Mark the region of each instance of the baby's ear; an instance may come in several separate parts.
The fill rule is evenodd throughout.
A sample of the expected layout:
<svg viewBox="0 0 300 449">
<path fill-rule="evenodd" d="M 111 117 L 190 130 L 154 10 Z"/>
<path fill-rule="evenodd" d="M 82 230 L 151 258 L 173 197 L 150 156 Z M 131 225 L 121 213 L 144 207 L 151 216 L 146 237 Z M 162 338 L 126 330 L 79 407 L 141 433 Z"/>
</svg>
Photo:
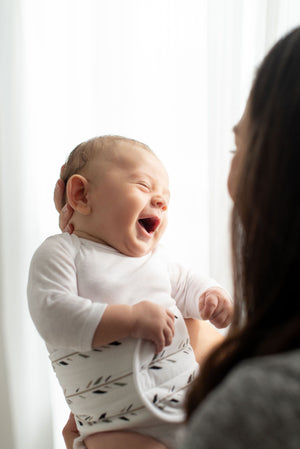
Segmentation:
<svg viewBox="0 0 300 449">
<path fill-rule="evenodd" d="M 88 182 L 86 178 L 80 175 L 75 174 L 68 180 L 66 188 L 68 201 L 73 209 L 81 214 L 85 215 L 89 215 L 91 212 L 91 207 L 88 200 L 87 196 L 88 190 Z"/>
</svg>

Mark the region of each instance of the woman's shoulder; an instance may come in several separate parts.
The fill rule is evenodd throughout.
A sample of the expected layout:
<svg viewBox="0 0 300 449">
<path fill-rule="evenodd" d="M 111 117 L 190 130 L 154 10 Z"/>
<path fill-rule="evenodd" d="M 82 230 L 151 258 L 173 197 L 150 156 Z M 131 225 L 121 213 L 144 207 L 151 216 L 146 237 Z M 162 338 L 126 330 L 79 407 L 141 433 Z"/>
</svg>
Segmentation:
<svg viewBox="0 0 300 449">
<path fill-rule="evenodd" d="M 300 448 L 300 428 L 299 424 L 300 408 L 300 350 L 296 350 L 287 353 L 250 359 L 243 362 L 235 368 L 198 408 L 192 418 L 190 425 L 190 431 L 194 438 L 189 438 L 185 449 L 208 447 L 212 449 L 221 447 L 235 449 L 243 447 L 245 449 L 251 448 L 278 449 L 284 447 L 289 449 Z"/>
<path fill-rule="evenodd" d="M 262 397 L 274 393 L 277 389 L 279 395 L 289 393 L 296 394 L 300 397 L 300 349 L 295 350 L 279 354 L 252 358 L 244 360 L 231 371 L 223 381 L 210 396 L 216 394 L 223 394 L 234 391 L 235 393 L 234 397 L 241 400 L 245 399 L 249 404 L 249 397 L 251 391 L 251 397 L 262 395 Z"/>
<path fill-rule="evenodd" d="M 300 394 L 299 386 L 300 382 L 300 349 L 292 351 L 279 354 L 253 358 L 246 360 L 236 367 L 228 377 L 227 381 L 229 385 L 232 384 L 244 384 L 246 381 L 248 386 L 252 386 L 260 389 L 264 385 L 264 391 L 269 389 L 271 390 L 279 388 L 282 389 L 282 383 L 292 390 L 293 384 L 286 385 L 287 378 L 291 382 L 294 378 L 297 383 L 299 396 Z"/>
<path fill-rule="evenodd" d="M 225 396 L 229 390 L 234 396 L 237 404 L 239 408 L 251 411 L 259 416 L 274 419 L 274 426 L 277 420 L 284 419 L 288 416 L 294 423 L 297 414 L 299 420 L 300 412 L 300 349 L 280 354 L 253 358 L 245 361 L 235 368 L 225 381 L 223 386 L 220 389 L 221 395 L 223 390 Z M 299 441 L 298 442 L 300 448 L 300 427 L 298 422 Z"/>
</svg>

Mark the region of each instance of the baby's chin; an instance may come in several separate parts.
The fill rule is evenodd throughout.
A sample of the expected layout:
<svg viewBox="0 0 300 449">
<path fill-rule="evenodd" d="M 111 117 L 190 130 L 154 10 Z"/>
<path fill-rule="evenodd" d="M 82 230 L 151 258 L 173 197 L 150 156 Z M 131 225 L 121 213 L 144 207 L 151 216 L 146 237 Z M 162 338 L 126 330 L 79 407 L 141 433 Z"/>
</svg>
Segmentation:
<svg viewBox="0 0 300 449">
<path fill-rule="evenodd" d="M 142 244 L 142 243 L 138 245 L 128 245 L 118 249 L 121 253 L 129 257 L 141 257 L 145 256 L 151 252 L 152 252 L 155 247 L 154 245 L 150 245 Z"/>
</svg>

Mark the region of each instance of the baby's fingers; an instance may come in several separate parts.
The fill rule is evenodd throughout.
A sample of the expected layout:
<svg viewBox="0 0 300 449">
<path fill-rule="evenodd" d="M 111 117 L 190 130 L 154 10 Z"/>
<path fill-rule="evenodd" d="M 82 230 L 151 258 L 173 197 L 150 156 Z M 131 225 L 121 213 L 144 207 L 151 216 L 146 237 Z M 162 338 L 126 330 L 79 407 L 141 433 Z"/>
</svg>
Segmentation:
<svg viewBox="0 0 300 449">
<path fill-rule="evenodd" d="M 205 293 L 200 297 L 199 302 L 199 309 L 202 319 L 205 320 L 210 319 L 210 317 L 212 317 L 216 310 L 218 306 L 218 300 L 217 296 L 208 292 L 209 293 Z"/>
<path fill-rule="evenodd" d="M 69 222 L 74 212 L 71 206 L 67 203 L 63 208 L 60 213 L 59 218 L 59 226 L 62 231 L 65 231 L 71 233 L 73 232 L 73 227 Z"/>
<path fill-rule="evenodd" d="M 167 309 L 167 323 L 169 327 L 173 330 L 173 334 L 175 330 L 175 315 Z"/>
<path fill-rule="evenodd" d="M 56 209 L 59 212 L 61 212 L 62 206 L 62 202 L 63 196 L 65 189 L 65 185 L 63 180 L 59 178 L 55 186 L 54 193 L 54 201 Z"/>
<path fill-rule="evenodd" d="M 171 344 L 173 340 L 174 335 L 171 329 L 169 328 L 168 328 L 164 330 L 164 346 L 167 346 Z"/>
<path fill-rule="evenodd" d="M 167 316 L 166 321 L 160 332 L 157 335 L 156 342 L 155 340 L 156 349 L 156 353 L 158 353 L 162 351 L 164 347 L 170 345 L 172 342 L 174 337 L 175 331 L 174 321 L 175 317 L 172 313 L 167 313 Z"/>
<path fill-rule="evenodd" d="M 156 350 L 156 354 L 160 353 L 166 345 L 166 338 L 164 332 L 165 331 L 161 331 L 160 333 L 156 335 L 155 339 L 153 341 L 155 345 Z"/>
<path fill-rule="evenodd" d="M 221 311 L 215 316 L 210 320 L 212 324 L 216 327 L 220 329 L 227 327 L 230 323 L 231 321 L 231 317 L 228 311 L 229 310 L 224 309 Z"/>
</svg>

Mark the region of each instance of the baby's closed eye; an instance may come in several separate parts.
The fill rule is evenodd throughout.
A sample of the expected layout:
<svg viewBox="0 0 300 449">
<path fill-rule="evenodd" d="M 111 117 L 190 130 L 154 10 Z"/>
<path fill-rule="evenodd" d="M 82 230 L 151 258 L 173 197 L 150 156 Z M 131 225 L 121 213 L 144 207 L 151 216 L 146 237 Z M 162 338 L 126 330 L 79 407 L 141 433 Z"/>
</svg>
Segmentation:
<svg viewBox="0 0 300 449">
<path fill-rule="evenodd" d="M 145 181 L 139 181 L 138 180 L 137 185 L 143 189 L 143 190 L 148 191 L 150 192 L 151 190 L 151 185 Z"/>
</svg>

